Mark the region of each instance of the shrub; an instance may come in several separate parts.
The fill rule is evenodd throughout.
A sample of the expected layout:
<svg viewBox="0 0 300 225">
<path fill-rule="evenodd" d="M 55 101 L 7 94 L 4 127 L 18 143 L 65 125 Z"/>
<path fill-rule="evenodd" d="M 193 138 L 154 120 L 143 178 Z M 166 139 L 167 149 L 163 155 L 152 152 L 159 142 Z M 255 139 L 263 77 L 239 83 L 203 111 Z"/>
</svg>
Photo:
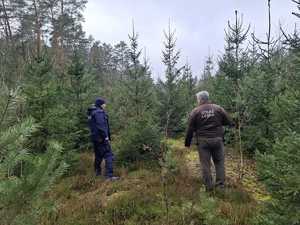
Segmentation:
<svg viewBox="0 0 300 225">
<path fill-rule="evenodd" d="M 123 130 L 120 137 L 120 140 L 117 145 L 117 161 L 119 164 L 126 165 L 134 163 L 144 161 L 142 162 L 151 161 L 155 160 L 155 155 L 159 152 L 160 134 L 157 127 L 150 122 L 141 120 L 139 121 L 134 121 L 130 123 L 127 129 Z"/>
</svg>

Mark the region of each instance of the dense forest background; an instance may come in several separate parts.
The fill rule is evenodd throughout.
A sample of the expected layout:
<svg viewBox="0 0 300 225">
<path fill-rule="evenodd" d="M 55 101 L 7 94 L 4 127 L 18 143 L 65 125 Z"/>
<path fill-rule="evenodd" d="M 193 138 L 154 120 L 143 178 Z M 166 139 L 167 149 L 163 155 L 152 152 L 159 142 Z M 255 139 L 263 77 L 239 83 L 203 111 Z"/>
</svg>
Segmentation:
<svg viewBox="0 0 300 225">
<path fill-rule="evenodd" d="M 166 67 L 163 79 L 154 80 L 151 75 L 151 66 L 146 54 L 140 47 L 138 33 L 133 26 L 127 39 L 113 46 L 86 36 L 82 28 L 83 16 L 82 16 L 87 0 L 1 0 L 0 5 L 0 189 L 0 216 L 1 224 L 38 224 L 42 215 L 52 214 L 54 206 L 44 197 L 58 181 L 69 175 L 78 164 L 78 155 L 85 151 L 90 151 L 89 132 L 87 126 L 86 111 L 98 95 L 107 99 L 109 112 L 113 133 L 113 144 L 118 166 L 134 169 L 142 163 L 156 165 L 159 161 L 159 168 L 168 168 L 170 155 L 166 139 L 183 137 L 189 113 L 196 105 L 195 92 L 202 90 L 210 91 L 212 101 L 223 106 L 232 116 L 236 125 L 234 129 L 226 130 L 225 141 L 239 157 L 238 177 L 242 181 L 245 171 L 245 158 L 253 158 L 257 163 L 257 173 L 271 197 L 264 205 L 262 210 L 253 217 L 252 224 L 300 225 L 300 39 L 297 27 L 293 33 L 287 33 L 284 27 L 280 28 L 280 37 L 274 37 L 271 25 L 271 1 L 267 0 L 269 24 L 265 39 L 259 40 L 252 31 L 252 27 L 244 23 L 240 12 L 235 11 L 235 20 L 229 21 L 225 31 L 225 49 L 222 55 L 208 56 L 200 76 L 193 73 L 188 61 L 184 66 L 179 63 L 180 53 L 176 46 L 176 35 L 175 28 L 167 27 L 164 33 L 165 38 L 162 53 L 162 64 Z M 294 0 L 295 8 L 294 15 L 300 18 L 300 1 Z"/>
</svg>

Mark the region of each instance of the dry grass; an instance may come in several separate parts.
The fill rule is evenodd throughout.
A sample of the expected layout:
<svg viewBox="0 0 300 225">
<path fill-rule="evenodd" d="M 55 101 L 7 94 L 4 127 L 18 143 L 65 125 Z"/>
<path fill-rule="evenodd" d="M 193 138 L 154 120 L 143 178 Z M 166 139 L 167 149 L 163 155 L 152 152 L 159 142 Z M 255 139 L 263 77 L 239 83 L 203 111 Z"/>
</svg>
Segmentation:
<svg viewBox="0 0 300 225">
<path fill-rule="evenodd" d="M 162 224 L 166 224 L 165 209 L 163 202 L 162 188 L 159 169 L 143 167 L 135 171 L 129 171 L 125 168 L 117 168 L 115 172 L 123 178 L 116 182 L 110 182 L 103 179 L 94 177 L 93 168 L 93 153 L 82 153 L 78 164 L 73 172 L 58 183 L 49 195 L 56 203 L 57 210 L 43 218 L 41 224 L 46 225 L 54 224 L 57 225 L 94 225 L 98 224 L 109 225 L 114 225 Z M 246 183 L 239 184 L 235 183 L 234 177 L 234 173 L 236 162 L 227 160 L 227 169 L 230 182 L 230 188 L 224 193 L 216 193 L 211 197 L 207 197 L 203 190 L 200 179 L 199 171 L 198 154 L 194 151 L 187 151 L 182 145 L 182 140 L 170 140 L 168 143 L 175 153 L 174 156 L 177 163 L 178 169 L 176 173 L 170 174 L 168 181 L 168 196 L 170 203 L 170 216 L 169 225 L 190 224 L 195 224 L 220 225 L 224 224 L 237 225 L 251 225 L 250 220 L 255 214 L 257 205 L 259 204 L 256 197 L 258 193 L 264 193 L 260 188 L 255 185 L 256 179 L 253 171 L 245 176 Z M 252 191 L 251 185 L 254 185 L 256 191 Z M 211 207 L 211 212 L 205 211 Z"/>
<path fill-rule="evenodd" d="M 237 154 L 235 154 L 233 149 L 226 148 L 226 158 L 225 162 L 226 172 L 226 178 L 228 186 L 235 189 L 242 190 L 246 193 L 251 195 L 256 201 L 264 201 L 269 199 L 270 197 L 265 190 L 263 185 L 258 181 L 256 171 L 256 165 L 254 160 L 250 159 L 244 159 L 244 175 L 242 180 L 240 181 L 238 177 L 239 165 L 239 158 Z M 195 147 L 185 155 L 186 163 L 189 164 L 189 169 L 190 169 L 189 173 L 196 177 L 200 177 L 200 168 L 199 157 Z"/>
</svg>

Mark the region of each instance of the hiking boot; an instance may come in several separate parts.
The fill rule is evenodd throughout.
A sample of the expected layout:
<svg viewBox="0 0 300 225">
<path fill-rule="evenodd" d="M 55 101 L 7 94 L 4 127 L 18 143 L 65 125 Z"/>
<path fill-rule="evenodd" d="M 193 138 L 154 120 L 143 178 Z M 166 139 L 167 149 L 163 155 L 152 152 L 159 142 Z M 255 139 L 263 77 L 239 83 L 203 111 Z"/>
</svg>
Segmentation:
<svg viewBox="0 0 300 225">
<path fill-rule="evenodd" d="M 97 177 L 101 176 L 101 171 L 97 170 L 95 172 L 95 176 Z"/>
<path fill-rule="evenodd" d="M 215 190 L 219 192 L 224 192 L 225 190 L 225 185 L 223 184 L 216 184 L 215 186 Z"/>
</svg>

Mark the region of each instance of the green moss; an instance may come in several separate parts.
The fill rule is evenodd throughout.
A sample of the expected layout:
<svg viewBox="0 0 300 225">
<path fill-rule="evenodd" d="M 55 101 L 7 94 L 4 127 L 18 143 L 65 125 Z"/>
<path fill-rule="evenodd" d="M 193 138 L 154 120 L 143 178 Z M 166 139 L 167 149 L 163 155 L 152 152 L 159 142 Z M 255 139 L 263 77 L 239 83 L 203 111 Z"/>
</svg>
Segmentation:
<svg viewBox="0 0 300 225">
<path fill-rule="evenodd" d="M 144 221 L 155 221 L 161 218 L 163 214 L 161 207 L 160 202 L 154 194 L 155 193 L 142 193 L 128 192 L 114 198 L 114 200 L 110 201 L 104 211 L 104 215 L 105 220 L 110 224 L 122 225 L 123 224 L 128 224 L 128 222 L 135 222 L 135 224 L 140 224 Z"/>
</svg>

